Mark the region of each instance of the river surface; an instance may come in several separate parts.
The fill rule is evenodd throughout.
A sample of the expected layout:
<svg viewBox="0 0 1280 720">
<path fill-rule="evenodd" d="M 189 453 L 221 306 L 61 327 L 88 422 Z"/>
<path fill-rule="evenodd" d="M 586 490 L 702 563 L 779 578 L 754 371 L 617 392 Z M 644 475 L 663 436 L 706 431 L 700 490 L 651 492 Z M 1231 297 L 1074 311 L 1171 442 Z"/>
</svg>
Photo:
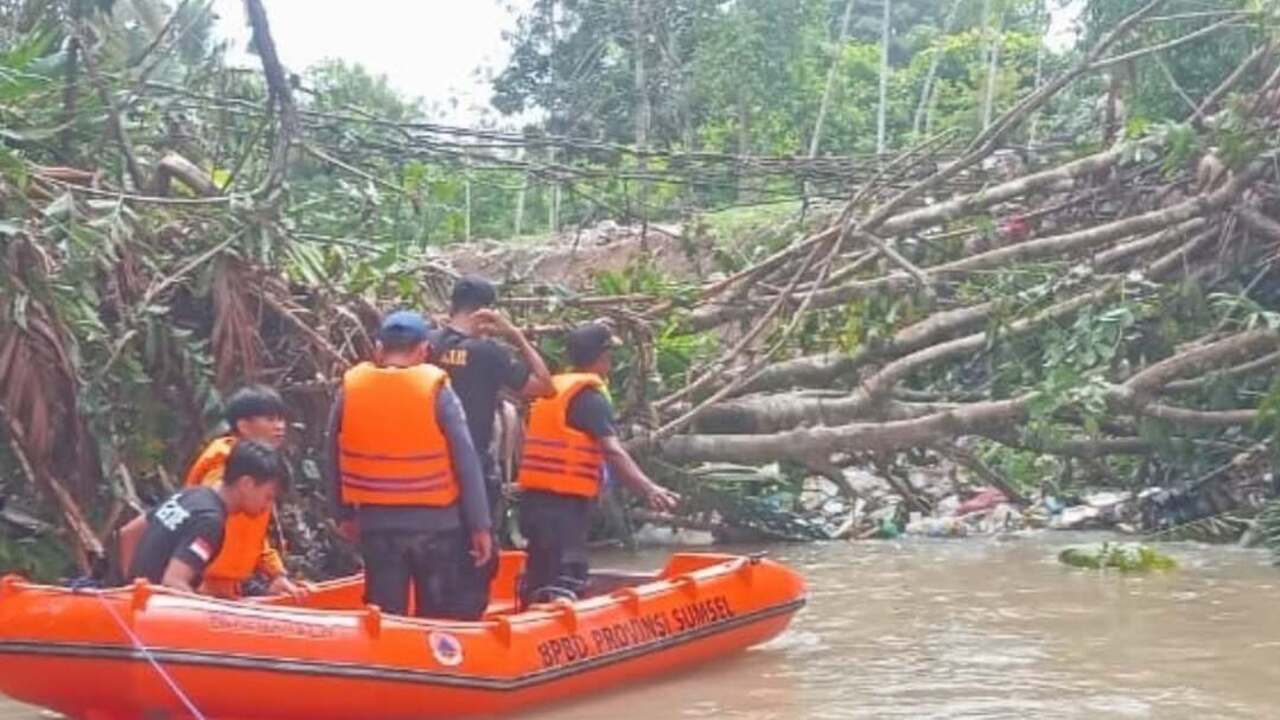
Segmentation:
<svg viewBox="0 0 1280 720">
<path fill-rule="evenodd" d="M 530 720 L 717 718 L 760 720 L 807 718 L 1280 718 L 1280 572 L 1263 552 L 1180 544 L 1162 546 L 1183 564 L 1180 571 L 1139 578 L 1067 569 L 1056 562 L 1056 552 L 1066 545 L 1099 538 L 1047 533 L 1015 539 L 922 540 L 772 547 L 771 555 L 801 570 L 810 583 L 811 600 L 787 633 L 768 644 L 709 667 L 525 715 Z M 636 568 L 660 565 L 664 551 L 598 556 L 597 565 Z M 0 720 L 34 720 L 38 714 L 0 699 Z"/>
</svg>

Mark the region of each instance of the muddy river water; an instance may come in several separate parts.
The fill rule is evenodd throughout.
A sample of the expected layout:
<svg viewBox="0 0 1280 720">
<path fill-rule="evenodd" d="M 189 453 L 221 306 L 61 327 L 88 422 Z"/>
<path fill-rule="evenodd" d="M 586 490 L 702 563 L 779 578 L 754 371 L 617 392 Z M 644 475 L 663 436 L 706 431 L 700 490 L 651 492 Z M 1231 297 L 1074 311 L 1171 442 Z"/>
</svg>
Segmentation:
<svg viewBox="0 0 1280 720">
<path fill-rule="evenodd" d="M 1163 546 L 1183 564 L 1178 572 L 1144 577 L 1104 575 L 1065 568 L 1054 560 L 1060 547 L 1096 538 L 1048 533 L 1017 539 L 889 542 L 772 547 L 770 553 L 800 569 L 811 584 L 811 601 L 786 634 L 759 649 L 657 682 L 604 694 L 526 715 L 531 720 L 721 718 L 756 720 L 807 718 L 1280 718 L 1280 572 L 1262 552 L 1181 544 Z M 597 564 L 636 568 L 660 564 L 663 551 L 601 556 Z M 0 720 L 34 720 L 38 713 L 0 700 Z"/>
</svg>

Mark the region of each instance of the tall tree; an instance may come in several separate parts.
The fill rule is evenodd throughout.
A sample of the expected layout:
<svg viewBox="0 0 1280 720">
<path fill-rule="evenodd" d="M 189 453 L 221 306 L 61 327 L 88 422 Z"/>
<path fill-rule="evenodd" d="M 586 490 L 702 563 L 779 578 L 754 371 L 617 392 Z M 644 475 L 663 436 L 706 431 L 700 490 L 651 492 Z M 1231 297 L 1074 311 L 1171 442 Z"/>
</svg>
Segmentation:
<svg viewBox="0 0 1280 720">
<path fill-rule="evenodd" d="M 879 96 L 877 126 L 877 154 L 883 156 L 887 148 L 887 117 L 888 85 L 890 69 L 889 58 L 889 46 L 892 29 L 891 21 L 892 15 L 892 0 L 883 0 L 883 12 L 881 46 L 881 57 L 879 87 Z"/>
</svg>

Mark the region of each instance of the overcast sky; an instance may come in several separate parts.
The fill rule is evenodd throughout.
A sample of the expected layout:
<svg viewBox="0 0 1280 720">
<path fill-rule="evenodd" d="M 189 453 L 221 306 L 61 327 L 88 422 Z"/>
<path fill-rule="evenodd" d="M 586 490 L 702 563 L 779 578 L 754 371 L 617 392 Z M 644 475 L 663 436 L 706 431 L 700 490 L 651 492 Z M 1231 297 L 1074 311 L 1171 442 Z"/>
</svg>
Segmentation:
<svg viewBox="0 0 1280 720">
<path fill-rule="evenodd" d="M 430 103 L 443 103 L 451 96 L 459 96 L 464 102 L 448 119 L 469 125 L 480 115 L 475 108 L 489 105 L 489 83 L 475 74 L 480 68 L 501 68 L 507 56 L 501 33 L 514 28 L 515 14 L 508 9 L 524 10 L 532 0 L 266 0 L 265 5 L 281 58 L 290 71 L 300 71 L 322 59 L 334 57 L 361 64 L 376 74 L 385 74 L 393 86 L 408 95 L 421 97 Z M 238 57 L 243 59 L 248 37 L 242 0 L 215 0 L 220 34 L 233 40 Z"/>
</svg>

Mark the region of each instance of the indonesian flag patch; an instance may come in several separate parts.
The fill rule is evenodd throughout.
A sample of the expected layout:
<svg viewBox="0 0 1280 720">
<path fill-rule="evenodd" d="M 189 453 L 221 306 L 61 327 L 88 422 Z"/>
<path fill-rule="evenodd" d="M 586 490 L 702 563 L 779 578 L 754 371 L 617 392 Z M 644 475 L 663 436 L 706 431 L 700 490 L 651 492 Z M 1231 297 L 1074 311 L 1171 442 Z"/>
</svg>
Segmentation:
<svg viewBox="0 0 1280 720">
<path fill-rule="evenodd" d="M 190 551 L 197 556 L 204 562 L 209 562 L 212 557 L 213 551 L 212 545 L 205 538 L 196 538 L 189 547 Z"/>
</svg>

